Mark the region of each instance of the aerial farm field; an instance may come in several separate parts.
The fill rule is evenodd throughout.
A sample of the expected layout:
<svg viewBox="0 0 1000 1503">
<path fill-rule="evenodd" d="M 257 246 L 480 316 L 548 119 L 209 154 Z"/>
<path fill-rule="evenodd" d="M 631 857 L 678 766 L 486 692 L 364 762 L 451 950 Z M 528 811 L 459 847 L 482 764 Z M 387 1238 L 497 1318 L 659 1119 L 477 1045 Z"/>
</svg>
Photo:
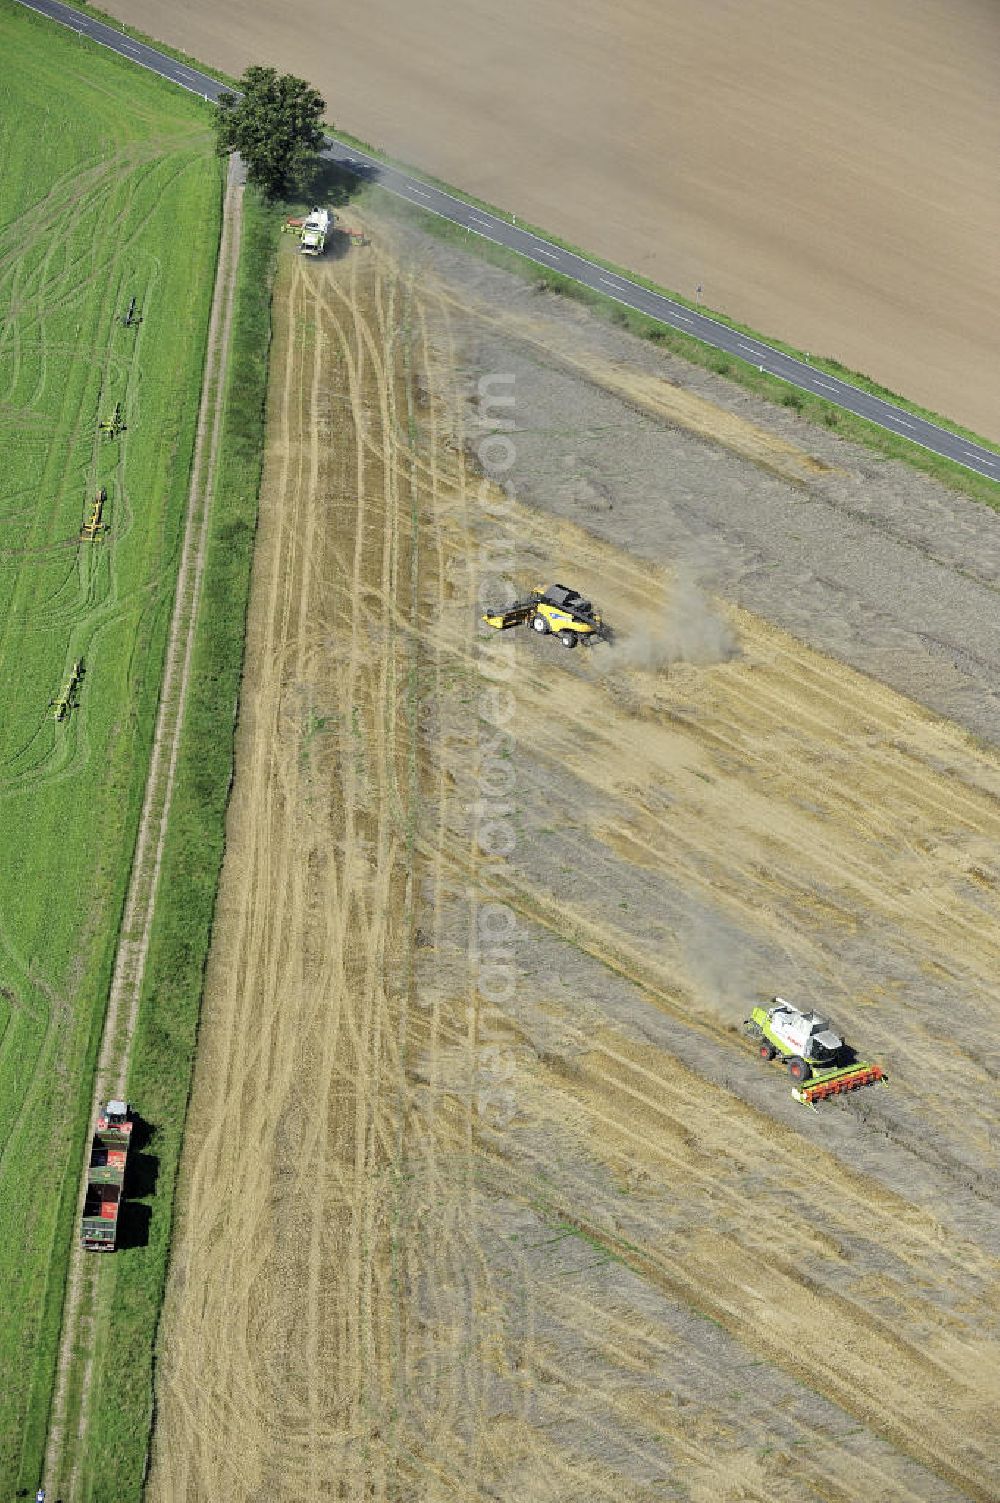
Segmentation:
<svg viewBox="0 0 1000 1503">
<path fill-rule="evenodd" d="M 0 6 L 0 302 L 0 451 L 0 1174 L 0 1475 L 5 1485 L 40 1466 L 95 1059 L 145 775 L 186 493 L 219 228 L 221 176 L 200 108 L 147 74 L 130 69 L 4 1 Z M 103 491 L 102 511 L 92 537 L 82 534 Z M 123 427 L 109 436 L 98 427 L 117 410 Z M 122 324 L 133 297 L 138 320 Z M 56 707 L 73 683 L 60 718 Z"/>
<path fill-rule="evenodd" d="M 995 247 L 1000 236 L 1000 196 L 987 190 L 1000 152 L 1000 99 L 995 62 L 1000 42 L 1000 10 L 988 0 L 630 0 L 626 5 L 600 0 L 468 0 L 458 9 L 452 0 L 370 0 L 365 6 L 331 6 L 324 0 L 212 0 L 105 0 L 114 15 L 235 75 L 251 62 L 272 62 L 306 77 L 322 91 L 337 126 L 459 187 L 691 299 L 702 284 L 706 306 L 814 354 L 830 356 L 995 441 L 1000 439 L 1000 312 Z"/>
<path fill-rule="evenodd" d="M 1000 1464 L 1000 1120 L 997 1113 L 1000 772 L 995 611 L 1000 549 L 997 515 L 747 396 L 378 213 L 369 200 L 372 246 L 306 263 L 287 248 L 277 279 L 269 431 L 233 797 L 183 1161 L 180 1216 L 162 1328 L 151 1480 L 152 1503 L 299 1498 L 737 1503 L 991 1503 Z M 775 990 L 830 1012 L 859 1051 L 885 1065 L 891 1081 L 808 1111 L 739 1033 L 748 1007 Z M 584 590 L 616 626 L 616 644 L 571 652 L 525 631 L 498 636 L 477 623 L 484 605 L 554 578 Z"/>
</svg>

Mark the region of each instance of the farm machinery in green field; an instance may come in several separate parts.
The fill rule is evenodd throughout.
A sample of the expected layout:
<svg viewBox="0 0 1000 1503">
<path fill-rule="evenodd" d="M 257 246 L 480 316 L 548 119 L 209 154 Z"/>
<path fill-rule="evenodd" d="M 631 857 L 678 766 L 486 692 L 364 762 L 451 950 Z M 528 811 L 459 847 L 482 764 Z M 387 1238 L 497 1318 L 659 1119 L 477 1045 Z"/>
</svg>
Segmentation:
<svg viewBox="0 0 1000 1503">
<path fill-rule="evenodd" d="M 106 438 L 113 439 L 118 437 L 122 432 L 126 431 L 126 425 L 120 402 L 115 404 L 113 413 L 99 422 L 99 430 Z"/>
<path fill-rule="evenodd" d="M 813 1012 L 804 1012 L 782 998 L 774 996 L 769 1007 L 756 1006 L 742 1028 L 756 1044 L 760 1057 L 768 1062 L 776 1060 L 786 1067 L 794 1082 L 793 1096 L 803 1104 L 812 1105 L 817 1101 L 878 1082 L 888 1085 L 888 1079 L 880 1064 L 858 1062 L 842 1037 L 832 1029 L 828 1020 Z"/>
<path fill-rule="evenodd" d="M 80 689 L 84 675 L 84 661 L 78 658 L 74 663 L 66 683 L 58 696 L 50 702 L 54 721 L 63 722 L 71 711 L 77 708 Z"/>
<path fill-rule="evenodd" d="M 88 520 L 82 525 L 79 535 L 79 541 L 94 541 L 107 529 L 104 520 L 104 508 L 107 502 L 107 487 L 101 487 L 96 494 L 92 503 Z"/>
<path fill-rule="evenodd" d="M 124 1185 L 127 1158 L 132 1139 L 134 1120 L 131 1108 L 126 1101 L 110 1100 L 100 1107 L 91 1144 L 81 1228 L 81 1242 L 84 1249 L 89 1251 L 110 1252 L 115 1250 Z"/>
</svg>

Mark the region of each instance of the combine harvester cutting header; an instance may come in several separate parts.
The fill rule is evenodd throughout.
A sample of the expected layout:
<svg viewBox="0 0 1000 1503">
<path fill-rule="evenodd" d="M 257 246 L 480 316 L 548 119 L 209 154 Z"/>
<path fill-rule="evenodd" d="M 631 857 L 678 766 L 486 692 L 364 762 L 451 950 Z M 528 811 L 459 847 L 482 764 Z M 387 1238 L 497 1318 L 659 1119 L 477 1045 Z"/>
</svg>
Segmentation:
<svg viewBox="0 0 1000 1503">
<path fill-rule="evenodd" d="M 773 997 L 771 1007 L 756 1007 L 743 1025 L 744 1030 L 757 1044 L 760 1057 L 767 1061 L 777 1060 L 785 1065 L 794 1081 L 793 1097 L 804 1104 L 813 1105 L 817 1101 L 878 1082 L 888 1085 L 888 1079 L 880 1065 L 843 1060 L 852 1053 L 826 1019 L 815 1013 L 804 1013 L 780 997 Z"/>
<path fill-rule="evenodd" d="M 498 609 L 489 608 L 481 620 L 500 631 L 526 624 L 540 635 L 556 634 L 565 648 L 575 648 L 578 642 L 613 641 L 613 633 L 589 602 L 574 591 L 560 585 L 553 585 L 544 589 L 536 588 L 529 597 Z"/>
</svg>

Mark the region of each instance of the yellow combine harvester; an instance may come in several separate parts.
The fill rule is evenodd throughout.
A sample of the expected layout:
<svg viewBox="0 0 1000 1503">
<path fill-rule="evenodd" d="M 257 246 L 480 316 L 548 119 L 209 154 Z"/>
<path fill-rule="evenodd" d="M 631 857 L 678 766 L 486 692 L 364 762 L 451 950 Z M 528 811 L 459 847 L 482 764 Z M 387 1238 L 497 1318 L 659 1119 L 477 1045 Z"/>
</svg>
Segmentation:
<svg viewBox="0 0 1000 1503">
<path fill-rule="evenodd" d="M 560 585 L 553 585 L 546 588 L 535 588 L 529 597 L 499 609 L 488 609 L 481 620 L 500 631 L 525 624 L 541 635 L 557 635 L 563 646 L 572 649 L 580 642 L 612 641 L 613 633 L 589 602 L 574 591 Z"/>
</svg>

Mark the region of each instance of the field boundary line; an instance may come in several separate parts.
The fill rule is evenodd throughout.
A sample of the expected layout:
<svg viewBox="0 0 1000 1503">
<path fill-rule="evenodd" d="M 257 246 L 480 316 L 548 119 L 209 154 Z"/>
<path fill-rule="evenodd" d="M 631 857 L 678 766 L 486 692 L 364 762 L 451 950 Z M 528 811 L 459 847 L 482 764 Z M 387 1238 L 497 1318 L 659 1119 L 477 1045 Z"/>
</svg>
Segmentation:
<svg viewBox="0 0 1000 1503">
<path fill-rule="evenodd" d="M 178 573 L 143 804 L 119 938 L 88 1119 L 88 1136 L 99 1104 L 110 1095 L 125 1096 L 131 1050 L 145 970 L 182 733 L 200 603 L 212 496 L 220 444 L 241 233 L 244 174 L 238 156 L 229 163 L 204 371 Z M 98 1288 L 95 1278 L 86 1278 L 86 1255 L 77 1243 L 71 1253 L 45 1454 L 44 1485 L 67 1503 L 73 1503 L 88 1417 L 87 1397 L 96 1343 L 96 1323 L 82 1298 L 83 1287 Z M 65 1463 L 67 1415 L 71 1373 L 82 1371 L 81 1400 L 69 1461 Z M 82 1213 L 84 1186 L 82 1172 L 74 1232 Z"/>
</svg>

